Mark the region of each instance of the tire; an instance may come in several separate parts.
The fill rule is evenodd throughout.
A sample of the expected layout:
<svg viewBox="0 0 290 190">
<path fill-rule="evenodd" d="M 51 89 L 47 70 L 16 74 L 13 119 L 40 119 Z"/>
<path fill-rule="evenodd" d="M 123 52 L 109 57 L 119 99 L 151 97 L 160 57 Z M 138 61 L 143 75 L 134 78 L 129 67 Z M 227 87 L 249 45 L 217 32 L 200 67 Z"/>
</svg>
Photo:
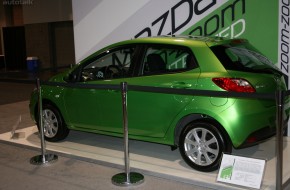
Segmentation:
<svg viewBox="0 0 290 190">
<path fill-rule="evenodd" d="M 179 147 L 180 152 L 185 162 L 191 167 L 199 171 L 205 172 L 209 172 L 218 169 L 222 156 L 223 151 L 228 153 L 231 152 L 231 146 L 227 145 L 222 135 L 216 127 L 212 124 L 200 121 L 187 125 L 183 131 L 180 136 Z"/>
<path fill-rule="evenodd" d="M 68 136 L 69 132 L 69 130 L 66 126 L 64 121 L 59 111 L 53 106 L 49 104 L 44 104 L 42 110 L 42 119 L 43 123 L 44 133 L 45 140 L 52 142 L 56 142 L 64 139 Z M 40 131 L 39 120 L 38 122 L 38 128 Z"/>
</svg>

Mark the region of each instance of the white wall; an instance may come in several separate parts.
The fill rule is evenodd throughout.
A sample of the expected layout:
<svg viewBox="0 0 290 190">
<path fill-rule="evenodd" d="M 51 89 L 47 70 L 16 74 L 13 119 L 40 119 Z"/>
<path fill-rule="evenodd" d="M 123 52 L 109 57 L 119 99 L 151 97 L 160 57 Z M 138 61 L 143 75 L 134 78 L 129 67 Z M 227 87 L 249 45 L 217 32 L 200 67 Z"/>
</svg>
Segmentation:
<svg viewBox="0 0 290 190">
<path fill-rule="evenodd" d="M 132 17 L 136 12 L 146 4 L 150 0 L 124 0 L 120 1 L 112 0 L 87 0 L 85 1 L 73 0 L 73 16 L 74 24 L 75 46 L 76 60 L 79 61 L 93 52 L 97 49 L 109 44 L 101 41 L 104 39 L 119 26 L 128 19 Z M 111 36 L 110 42 L 128 38 L 129 37 L 122 32 L 115 36 Z M 130 31 L 129 27 L 127 31 Z"/>
<path fill-rule="evenodd" d="M 198 21 L 228 1 L 224 0 L 214 1 L 212 0 L 194 1 L 167 0 L 123 0 L 119 1 L 115 0 L 88 0 L 84 1 L 76 0 L 72 0 L 73 11 L 75 46 L 76 63 L 97 50 L 111 43 L 119 41 L 133 38 L 141 31 L 146 28 L 150 31 L 152 36 L 156 36 L 159 35 L 160 26 L 164 24 L 161 34 L 166 35 L 170 33 L 172 29 L 172 17 L 174 17 L 175 26 L 179 26 L 186 22 L 186 25 L 179 30 L 174 32 L 176 34 L 181 33 L 187 26 L 191 26 Z M 201 10 L 205 9 L 210 4 L 210 9 L 206 9 L 206 13 L 197 15 L 197 14 L 189 14 L 190 10 L 192 13 L 194 8 Z M 147 35 L 146 31 L 143 36 Z"/>
</svg>

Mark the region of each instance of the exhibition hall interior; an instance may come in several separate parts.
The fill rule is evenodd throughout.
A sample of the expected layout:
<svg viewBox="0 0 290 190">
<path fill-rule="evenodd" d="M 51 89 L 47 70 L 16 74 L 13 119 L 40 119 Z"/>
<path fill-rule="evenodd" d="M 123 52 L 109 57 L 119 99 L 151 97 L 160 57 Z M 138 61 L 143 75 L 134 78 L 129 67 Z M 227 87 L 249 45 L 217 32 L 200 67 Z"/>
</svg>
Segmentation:
<svg viewBox="0 0 290 190">
<path fill-rule="evenodd" d="M 274 190 L 290 189 L 290 90 L 289 52 L 290 36 L 290 2 L 283 0 L 169 0 L 82 0 L 2 0 L 0 4 L 0 172 L 0 190 L 32 189 L 99 189 L 103 190 L 126 189 L 208 190 L 223 189 L 227 190 L 252 189 Z"/>
</svg>

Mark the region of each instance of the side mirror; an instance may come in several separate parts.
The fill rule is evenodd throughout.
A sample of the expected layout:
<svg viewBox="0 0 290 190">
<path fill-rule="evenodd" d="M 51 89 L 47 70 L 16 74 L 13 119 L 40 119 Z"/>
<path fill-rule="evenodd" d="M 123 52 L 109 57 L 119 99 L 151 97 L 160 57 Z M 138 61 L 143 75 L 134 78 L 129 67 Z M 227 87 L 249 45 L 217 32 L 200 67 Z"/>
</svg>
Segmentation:
<svg viewBox="0 0 290 190">
<path fill-rule="evenodd" d="M 80 73 L 81 67 L 79 67 L 75 69 L 68 72 L 68 73 L 64 78 L 65 81 L 70 83 L 79 82 L 80 78 Z"/>
<path fill-rule="evenodd" d="M 71 81 L 75 81 L 77 78 L 76 74 L 74 74 L 70 73 L 69 76 L 69 80 Z"/>
<path fill-rule="evenodd" d="M 77 75 L 74 73 L 69 73 L 68 75 L 64 77 L 64 80 L 67 82 L 76 82 L 77 80 Z"/>
</svg>

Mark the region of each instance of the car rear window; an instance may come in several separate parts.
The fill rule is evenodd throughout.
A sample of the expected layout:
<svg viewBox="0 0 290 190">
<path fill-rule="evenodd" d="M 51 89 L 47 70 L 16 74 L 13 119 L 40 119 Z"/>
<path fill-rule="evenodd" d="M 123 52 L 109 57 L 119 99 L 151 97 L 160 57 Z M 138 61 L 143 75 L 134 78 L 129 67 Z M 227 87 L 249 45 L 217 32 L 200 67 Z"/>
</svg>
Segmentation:
<svg viewBox="0 0 290 190">
<path fill-rule="evenodd" d="M 263 73 L 281 73 L 281 71 L 266 57 L 256 50 L 253 46 L 248 43 L 242 43 L 238 44 L 233 44 L 219 45 L 211 47 L 211 49 L 222 64 L 227 70 L 231 70 L 248 72 Z"/>
</svg>

